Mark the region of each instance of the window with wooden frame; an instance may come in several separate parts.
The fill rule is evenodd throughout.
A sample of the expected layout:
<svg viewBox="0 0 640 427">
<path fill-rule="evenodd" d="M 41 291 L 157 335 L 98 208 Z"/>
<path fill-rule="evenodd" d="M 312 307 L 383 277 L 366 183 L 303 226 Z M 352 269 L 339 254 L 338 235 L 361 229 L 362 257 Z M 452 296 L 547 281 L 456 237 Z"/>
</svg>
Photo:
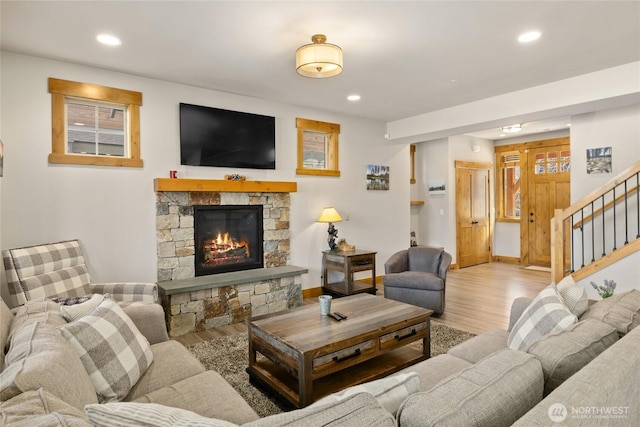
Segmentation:
<svg viewBox="0 0 640 427">
<path fill-rule="evenodd" d="M 129 167 L 143 167 L 143 162 L 140 156 L 140 117 L 139 108 L 142 104 L 142 94 L 138 92 L 64 80 L 49 78 L 49 91 L 52 96 L 52 151 L 47 160 L 51 163 Z"/>
<path fill-rule="evenodd" d="M 497 220 L 507 222 L 519 222 L 521 213 L 521 168 L 520 159 L 521 153 L 517 151 L 496 152 L 496 164 L 498 165 L 496 180 L 499 207 L 498 211 Z"/>
<path fill-rule="evenodd" d="M 296 123 L 298 135 L 298 159 L 296 173 L 300 175 L 340 176 L 338 157 L 339 145 L 338 140 L 338 136 L 340 132 L 340 125 L 332 123 L 316 121 L 307 119 L 297 118 Z"/>
</svg>

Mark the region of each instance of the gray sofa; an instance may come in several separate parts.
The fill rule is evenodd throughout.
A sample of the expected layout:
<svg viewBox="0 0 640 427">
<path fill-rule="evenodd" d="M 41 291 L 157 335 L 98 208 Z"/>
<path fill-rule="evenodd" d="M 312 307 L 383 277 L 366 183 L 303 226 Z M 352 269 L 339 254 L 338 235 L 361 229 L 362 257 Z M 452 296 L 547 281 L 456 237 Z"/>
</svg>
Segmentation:
<svg viewBox="0 0 640 427">
<path fill-rule="evenodd" d="M 78 426 L 91 425 L 84 411 L 84 406 L 98 403 L 96 392 L 82 362 L 56 328 L 67 323 L 62 314 L 60 305 L 45 299 L 41 301 L 30 301 L 11 312 L 4 302 L 0 299 L 0 342 L 5 355 L 0 375 L 0 399 L 2 403 L 2 425 L 47 426 L 70 425 Z M 164 321 L 164 311 L 160 305 L 134 303 L 122 308 L 148 341 L 153 355 L 153 362 L 131 389 L 124 401 L 153 403 L 192 411 L 203 416 L 224 419 L 240 424 L 260 418 L 234 389 L 216 372 L 205 370 L 183 345 L 168 338 Z"/>
<path fill-rule="evenodd" d="M 125 307 L 126 311 L 151 344 L 155 360 L 122 403 L 97 404 L 95 395 L 80 374 L 83 368 L 64 360 L 64 355 L 53 358 L 57 348 L 47 344 L 44 357 L 33 354 L 23 367 L 33 370 L 7 389 L 6 374 L 14 372 L 11 361 L 2 370 L 3 425 L 87 425 L 87 414 L 91 414 L 93 425 L 142 425 L 135 422 L 154 420 L 151 425 L 276 426 L 314 426 L 327 424 L 345 426 L 417 426 L 444 425 L 508 426 L 554 425 L 551 415 L 568 425 L 640 425 L 640 398 L 636 390 L 640 381 L 640 328 L 632 329 L 640 323 L 640 291 L 634 291 L 631 299 L 614 298 L 595 305 L 581 317 L 579 322 L 563 331 L 554 333 L 521 352 L 507 348 L 509 331 L 496 329 L 481 334 L 451 349 L 448 353 L 431 358 L 389 377 L 354 388 L 353 393 L 339 393 L 309 407 L 261 419 L 217 373 L 206 370 L 177 342 L 167 340 L 161 307 L 154 305 Z M 16 337 L 20 334 L 16 328 L 27 328 L 34 322 L 45 323 L 49 329 L 60 323 L 57 305 L 48 302 L 31 303 L 24 322 L 25 313 L 19 311 L 14 318 L 2 308 L 2 340 L 8 335 L 11 342 L 8 352 L 25 353 Z M 510 330 L 531 300 L 522 298 L 512 304 Z M 29 336 L 30 348 L 42 348 L 42 332 L 39 327 Z M 389 408 L 389 396 L 396 400 L 396 408 Z M 70 371 L 74 365 L 77 378 L 71 378 Z M 7 318 L 11 319 L 11 327 L 5 328 Z"/>
<path fill-rule="evenodd" d="M 400 407 L 397 417 L 400 426 L 459 425 L 508 426 L 554 425 L 549 413 L 555 413 L 567 425 L 640 425 L 640 396 L 637 391 L 640 380 L 640 328 L 633 328 L 640 325 L 640 291 L 634 290 L 625 298 L 613 298 L 595 305 L 580 317 L 578 322 L 563 331 L 551 334 L 523 351 L 509 350 L 507 344 L 510 331 L 532 300 L 528 298 L 518 298 L 513 302 L 509 330 L 494 329 L 481 334 L 451 349 L 445 354 L 434 357 L 406 369 L 399 373 L 416 372 L 420 375 L 420 392 L 411 395 Z"/>
</svg>

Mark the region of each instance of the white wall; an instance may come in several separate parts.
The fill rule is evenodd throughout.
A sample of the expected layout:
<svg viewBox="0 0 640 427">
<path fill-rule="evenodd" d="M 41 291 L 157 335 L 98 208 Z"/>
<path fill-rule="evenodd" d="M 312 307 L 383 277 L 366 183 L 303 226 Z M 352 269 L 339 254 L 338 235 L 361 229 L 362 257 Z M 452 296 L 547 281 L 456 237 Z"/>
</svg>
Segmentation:
<svg viewBox="0 0 640 427">
<path fill-rule="evenodd" d="M 424 205 L 415 207 L 411 210 L 416 214 L 412 220 L 418 224 L 417 229 L 418 233 L 417 238 L 420 245 L 443 246 L 448 251 L 449 222 L 448 218 L 452 213 L 449 209 L 448 202 L 451 189 L 448 180 L 448 139 L 442 139 L 425 143 L 416 144 L 415 162 L 416 166 L 416 184 L 412 185 L 412 189 L 415 193 L 415 199 L 425 201 Z M 429 181 L 444 180 L 447 190 L 445 195 L 428 195 L 428 189 Z"/>
<path fill-rule="evenodd" d="M 384 140 L 385 124 L 220 92 L 5 52 L 0 57 L 0 129 L 5 148 L 4 178 L 0 178 L 0 246 L 4 248 L 75 238 L 82 240 L 94 281 L 156 281 L 155 206 L 153 178 L 167 176 L 170 169 L 176 169 L 182 177 L 221 179 L 226 173 L 239 172 L 250 179 L 298 181 L 298 192 L 292 195 L 291 228 L 291 263 L 311 270 L 303 279 L 304 288 L 319 286 L 321 253 L 326 247 L 326 225 L 314 222 L 324 205 L 334 205 L 347 221 L 337 224 L 340 235 L 359 248 L 378 251 L 378 275 L 383 274 L 383 263 L 394 251 L 407 247 L 411 220 L 419 220 L 419 243 L 443 246 L 455 256 L 455 233 L 454 160 L 495 162 L 491 142 L 481 140 L 481 153 L 473 153 L 470 148 L 474 141 L 465 135 L 420 143 L 416 155 L 416 185 L 409 186 L 409 145 Z M 142 156 L 145 164 L 142 169 L 49 165 L 46 159 L 51 150 L 51 99 L 46 87 L 48 76 L 139 91 L 144 94 L 141 114 Z M 277 116 L 277 171 L 184 167 L 179 166 L 178 102 L 184 102 Z M 640 106 L 634 106 L 572 116 L 571 140 L 574 157 L 572 172 L 572 201 L 591 191 L 604 177 L 586 175 L 583 157 L 586 148 L 613 146 L 614 175 L 640 157 Z M 295 176 L 296 141 L 295 116 L 340 123 L 340 178 Z M 391 179 L 390 191 L 366 191 L 366 164 L 390 165 Z M 627 269 L 612 272 L 607 278 L 616 280 L 620 288 L 625 288 L 624 278 L 637 277 L 640 254 L 635 254 Z M 427 198 L 426 187 L 428 180 L 445 176 L 448 194 L 442 199 Z M 426 201 L 416 216 L 408 202 L 417 197 Z M 496 242 L 494 254 L 513 250 Z"/>
<path fill-rule="evenodd" d="M 608 181 L 640 159 L 640 105 L 636 105 L 618 109 L 601 111 L 571 117 L 571 148 L 572 152 L 571 195 L 572 202 L 576 201 Z M 617 282 L 616 292 L 638 288 L 638 277 L 640 273 L 640 253 L 636 253 L 626 257 L 623 261 L 602 270 L 585 280 L 581 281 L 587 288 L 590 298 L 598 299 L 597 292 L 589 285 L 589 281 L 594 281 L 599 285 L 603 284 L 604 279 L 613 280 Z M 586 148 L 612 147 L 612 164 L 613 170 L 611 174 L 586 174 Z"/>
<path fill-rule="evenodd" d="M 640 158 L 640 105 L 619 108 L 572 116 L 570 130 L 563 130 L 533 135 L 525 135 L 495 142 L 495 146 L 570 136 L 572 149 L 572 174 L 571 201 L 575 201 L 615 176 Z M 462 160 L 495 163 L 494 142 L 463 135 L 419 143 L 416 150 L 416 175 L 417 181 L 411 197 L 425 200 L 425 205 L 412 210 L 411 224 L 420 230 L 418 243 L 445 246 L 455 256 L 456 249 L 455 230 L 455 181 L 454 160 Z M 516 223 L 495 223 L 493 255 L 498 255 L 520 258 L 520 226 Z M 613 174 L 601 175 L 586 175 L 586 149 L 601 146 L 613 146 Z M 447 196 L 427 197 L 426 186 L 429 179 L 439 178 L 447 175 Z M 632 277 L 623 265 L 636 268 L 632 275 L 637 276 L 640 263 L 640 254 L 634 254 L 631 258 L 637 260 L 628 264 L 621 263 L 607 278 L 615 280 L 615 276 Z M 476 142 L 481 148 L 480 153 L 474 153 L 469 149 Z M 444 209 L 446 221 L 438 215 L 440 207 Z M 495 215 L 495 203 L 492 204 L 492 214 Z M 495 202 L 495 193 L 491 195 Z M 624 284 L 617 284 L 624 289 Z"/>
<path fill-rule="evenodd" d="M 425 205 L 416 209 L 418 213 L 411 219 L 419 224 L 420 235 L 418 237 L 418 244 L 441 246 L 454 257 L 452 262 L 456 261 L 455 175 L 455 161 L 464 161 L 490 163 L 494 164 L 493 142 L 488 140 L 465 135 L 424 142 L 416 144 L 416 188 L 411 195 L 425 201 Z M 445 180 L 446 193 L 442 195 L 435 195 L 429 196 L 427 189 L 429 180 Z M 479 152 L 472 152 L 473 146 L 479 146 Z M 493 198 L 493 188 L 491 188 L 491 198 Z"/>
<path fill-rule="evenodd" d="M 240 173 L 254 180 L 298 181 L 298 191 L 291 196 L 291 263 L 309 269 L 309 274 L 303 277 L 303 288 L 320 286 L 321 251 L 326 249 L 326 225 L 315 222 L 323 206 L 332 205 L 348 220 L 338 224 L 339 234 L 357 247 L 378 251 L 377 275 L 383 273 L 383 263 L 395 251 L 408 246 L 409 224 L 409 146 L 389 144 L 384 138 L 385 124 L 381 123 L 257 99 L 6 52 L 2 52 L 0 85 L 2 92 L 0 121 L 6 154 L 4 176 L 1 180 L 1 222 L 2 248 L 7 248 L 77 238 L 83 243 L 93 281 L 156 281 L 155 194 L 153 190 L 153 178 L 167 177 L 170 169 L 178 170 L 179 177 L 222 179 L 227 173 Z M 143 169 L 56 165 L 48 164 L 47 157 L 51 150 L 51 97 L 47 90 L 48 76 L 143 92 L 141 123 L 141 155 L 145 165 Z M 179 166 L 178 102 L 189 103 L 276 116 L 277 170 L 271 171 Z M 296 116 L 341 124 L 340 145 L 340 178 L 296 176 Z M 391 181 L 389 191 L 366 191 L 366 168 L 367 164 L 390 165 Z"/>
<path fill-rule="evenodd" d="M 576 201 L 605 183 L 640 159 L 640 105 L 583 114 L 571 117 L 572 178 L 571 183 L 571 201 Z M 613 170 L 611 174 L 586 174 L 586 149 L 599 147 L 612 147 L 612 164 Z"/>
</svg>

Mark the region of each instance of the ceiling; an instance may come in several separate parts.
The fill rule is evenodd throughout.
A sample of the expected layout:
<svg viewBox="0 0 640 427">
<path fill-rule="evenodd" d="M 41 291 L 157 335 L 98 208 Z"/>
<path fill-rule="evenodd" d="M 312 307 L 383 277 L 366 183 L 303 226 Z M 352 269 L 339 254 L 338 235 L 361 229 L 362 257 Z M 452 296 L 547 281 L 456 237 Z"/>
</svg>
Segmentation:
<svg viewBox="0 0 640 427">
<path fill-rule="evenodd" d="M 1 49 L 263 99 L 388 122 L 640 60 L 640 1 L 468 1 L 341 1 L 337 2 L 219 1 L 108 1 L 104 2 L 0 1 Z M 345 68 L 341 75 L 326 79 L 310 79 L 295 74 L 295 51 L 317 33 L 327 34 L 327 41 L 343 47 Z M 106 47 L 95 42 L 96 34 L 107 32 L 123 40 L 120 47 Z M 531 44 L 519 44 L 516 39 L 520 33 L 534 29 L 542 32 L 542 37 Z M 361 100 L 353 103 L 345 98 L 351 94 L 360 94 Z M 495 131 L 482 135 L 494 140 Z M 557 119 L 565 125 L 568 118 Z"/>
</svg>

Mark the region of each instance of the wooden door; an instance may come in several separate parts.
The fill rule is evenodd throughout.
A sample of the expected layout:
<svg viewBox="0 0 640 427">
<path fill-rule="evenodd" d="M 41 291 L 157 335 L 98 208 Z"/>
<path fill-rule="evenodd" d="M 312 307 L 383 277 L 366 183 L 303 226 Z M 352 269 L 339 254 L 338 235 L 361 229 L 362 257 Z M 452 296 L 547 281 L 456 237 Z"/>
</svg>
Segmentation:
<svg viewBox="0 0 640 427">
<path fill-rule="evenodd" d="M 551 266 L 551 250 L 550 237 L 551 227 L 550 222 L 553 217 L 555 209 L 563 209 L 570 206 L 570 148 L 569 144 L 550 147 L 530 148 L 527 155 L 528 171 L 527 177 L 528 183 L 526 219 L 525 218 L 529 244 L 528 251 L 528 264 Z"/>
<path fill-rule="evenodd" d="M 457 264 L 459 268 L 489 262 L 491 257 L 490 203 L 490 195 L 489 190 L 491 165 L 482 163 L 460 162 L 456 161 L 456 228 Z"/>
</svg>

